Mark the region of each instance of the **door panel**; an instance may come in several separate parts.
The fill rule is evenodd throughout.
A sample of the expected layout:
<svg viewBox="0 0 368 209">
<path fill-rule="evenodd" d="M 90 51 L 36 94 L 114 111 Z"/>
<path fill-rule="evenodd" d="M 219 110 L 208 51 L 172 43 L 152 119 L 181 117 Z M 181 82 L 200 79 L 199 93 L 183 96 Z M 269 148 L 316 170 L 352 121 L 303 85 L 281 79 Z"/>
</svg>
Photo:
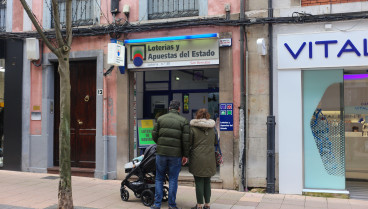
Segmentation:
<svg viewBox="0 0 368 209">
<path fill-rule="evenodd" d="M 81 61 L 79 62 L 71 62 L 70 65 L 71 99 L 71 119 L 70 123 L 71 127 L 70 131 L 71 137 L 71 165 L 74 167 L 82 167 L 95 168 L 95 159 L 96 113 L 96 61 Z M 59 113 L 59 99 L 56 99 L 59 95 L 59 88 L 56 88 L 57 84 L 55 81 L 55 120 L 54 133 L 58 133 L 58 127 L 60 114 Z M 54 134 L 55 145 L 58 145 L 58 134 Z M 58 155 L 54 155 L 55 165 L 58 165 Z M 59 77 L 56 73 L 54 77 Z M 58 149 L 53 151 L 58 153 Z"/>
<path fill-rule="evenodd" d="M 304 187 L 310 189 L 345 189 L 344 129 L 343 112 L 343 70 L 317 70 L 313 71 L 303 71 L 303 109 L 304 131 Z"/>
</svg>

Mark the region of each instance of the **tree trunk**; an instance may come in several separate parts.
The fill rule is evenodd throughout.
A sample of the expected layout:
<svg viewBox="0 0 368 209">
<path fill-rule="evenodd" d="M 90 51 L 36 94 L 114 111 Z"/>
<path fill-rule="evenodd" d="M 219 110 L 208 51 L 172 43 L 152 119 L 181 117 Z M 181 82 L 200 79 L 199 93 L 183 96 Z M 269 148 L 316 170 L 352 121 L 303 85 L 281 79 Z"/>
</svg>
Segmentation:
<svg viewBox="0 0 368 209">
<path fill-rule="evenodd" d="M 60 163 L 59 161 L 60 173 L 59 189 L 58 198 L 58 209 L 69 209 L 73 208 L 72 188 L 71 175 L 71 168 L 70 127 L 70 96 L 71 88 L 70 81 L 69 58 L 69 52 L 68 52 L 58 59 L 59 63 L 58 67 L 58 71 L 60 76 L 60 114 L 59 137 L 59 155 Z"/>
</svg>

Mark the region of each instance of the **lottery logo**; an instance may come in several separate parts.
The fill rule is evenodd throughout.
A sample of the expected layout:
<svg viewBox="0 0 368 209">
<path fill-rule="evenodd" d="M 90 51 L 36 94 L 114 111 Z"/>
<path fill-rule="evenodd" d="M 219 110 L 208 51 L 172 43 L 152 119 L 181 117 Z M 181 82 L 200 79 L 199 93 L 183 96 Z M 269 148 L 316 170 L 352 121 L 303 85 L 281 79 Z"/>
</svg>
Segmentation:
<svg viewBox="0 0 368 209">
<path fill-rule="evenodd" d="M 143 53 L 142 51 L 137 49 L 137 51 L 136 49 L 133 53 L 133 64 L 138 67 L 142 65 L 143 63 Z"/>
</svg>

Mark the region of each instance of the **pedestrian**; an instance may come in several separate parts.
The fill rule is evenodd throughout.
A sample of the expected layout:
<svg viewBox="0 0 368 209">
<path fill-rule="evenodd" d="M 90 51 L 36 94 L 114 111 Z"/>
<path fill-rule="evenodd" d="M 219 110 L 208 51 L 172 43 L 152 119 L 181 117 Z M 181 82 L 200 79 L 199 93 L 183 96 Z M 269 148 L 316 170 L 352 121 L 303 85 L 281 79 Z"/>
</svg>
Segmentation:
<svg viewBox="0 0 368 209">
<path fill-rule="evenodd" d="M 172 100 L 169 105 L 169 112 L 159 117 L 156 122 L 152 134 L 153 139 L 157 145 L 156 154 L 155 200 L 154 205 L 151 206 L 151 209 L 160 209 L 163 196 L 163 184 L 165 180 L 166 172 L 168 170 L 169 180 L 169 190 L 168 199 L 169 209 L 178 209 L 176 202 L 176 196 L 178 185 L 178 177 L 181 169 L 181 165 L 185 165 L 188 161 L 189 149 L 189 125 L 187 119 L 186 119 L 180 115 L 180 101 Z"/>
<path fill-rule="evenodd" d="M 217 144 L 216 137 L 215 129 L 214 128 L 216 124 L 215 120 L 210 119 L 210 115 L 206 109 L 199 109 L 196 113 L 196 119 L 190 120 L 190 143 L 189 166 L 189 172 L 193 174 L 195 182 L 197 204 L 191 209 L 210 209 L 211 187 L 211 176 L 214 176 L 216 172 L 215 149 L 215 145 Z M 204 202 L 204 206 L 202 206 Z"/>
</svg>

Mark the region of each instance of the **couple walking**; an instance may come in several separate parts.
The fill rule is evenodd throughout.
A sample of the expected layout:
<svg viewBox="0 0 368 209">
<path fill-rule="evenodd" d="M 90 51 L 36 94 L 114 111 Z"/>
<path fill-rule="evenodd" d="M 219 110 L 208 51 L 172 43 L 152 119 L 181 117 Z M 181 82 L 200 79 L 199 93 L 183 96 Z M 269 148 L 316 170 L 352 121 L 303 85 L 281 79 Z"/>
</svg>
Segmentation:
<svg viewBox="0 0 368 209">
<path fill-rule="evenodd" d="M 163 115 L 158 118 L 152 133 L 153 139 L 157 145 L 156 154 L 156 167 L 155 200 L 154 205 L 151 206 L 151 209 L 157 209 L 161 208 L 161 202 L 163 195 L 163 183 L 165 179 L 166 170 L 169 176 L 169 192 L 168 199 L 169 209 L 179 209 L 176 205 L 176 196 L 178 185 L 178 176 L 182 166 L 189 162 L 189 171 L 193 174 L 195 181 L 197 204 L 191 209 L 209 209 L 211 190 L 210 178 L 216 173 L 215 150 L 214 146 L 217 142 L 215 136 L 215 121 L 211 119 L 207 109 L 199 109 L 196 114 L 196 119 L 191 120 L 189 125 L 187 120 L 179 114 L 180 108 L 180 101 L 172 100 L 169 105 L 169 113 Z"/>
</svg>

